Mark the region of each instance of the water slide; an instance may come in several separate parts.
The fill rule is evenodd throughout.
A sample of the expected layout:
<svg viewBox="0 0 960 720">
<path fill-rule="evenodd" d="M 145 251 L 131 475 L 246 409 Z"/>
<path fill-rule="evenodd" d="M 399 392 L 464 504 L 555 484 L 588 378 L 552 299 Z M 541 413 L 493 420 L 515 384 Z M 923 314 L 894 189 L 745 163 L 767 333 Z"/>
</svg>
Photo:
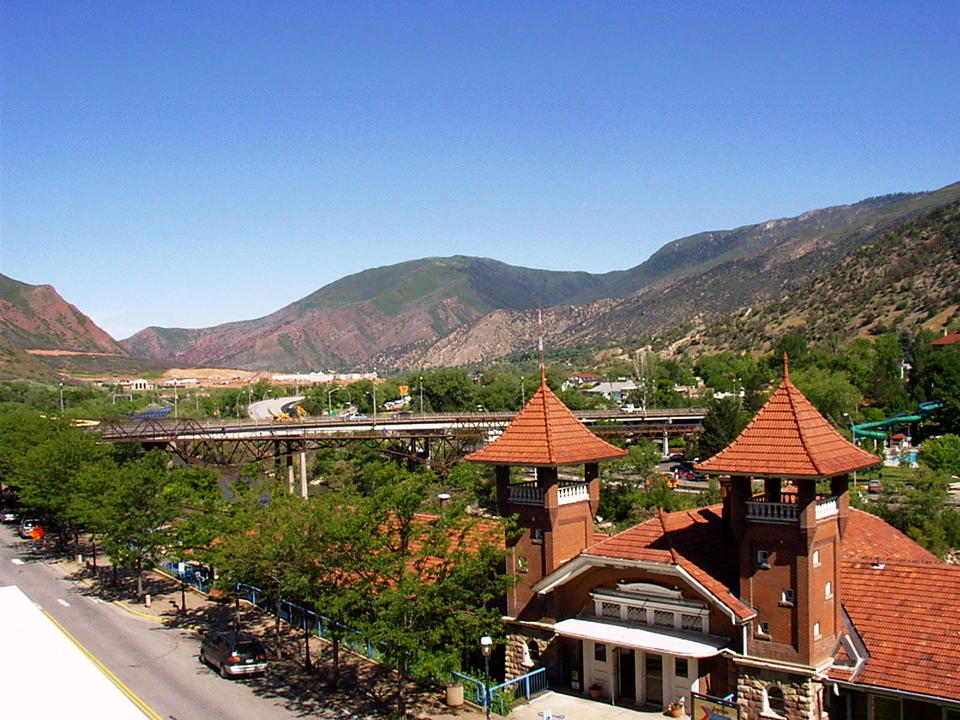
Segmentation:
<svg viewBox="0 0 960 720">
<path fill-rule="evenodd" d="M 853 442 L 859 437 L 875 438 L 885 440 L 889 433 L 876 430 L 872 428 L 887 428 L 899 426 L 914 422 L 919 422 L 925 419 L 936 410 L 942 407 L 942 403 L 938 401 L 919 403 L 917 414 L 901 414 L 882 420 L 858 424 L 851 427 Z"/>
</svg>

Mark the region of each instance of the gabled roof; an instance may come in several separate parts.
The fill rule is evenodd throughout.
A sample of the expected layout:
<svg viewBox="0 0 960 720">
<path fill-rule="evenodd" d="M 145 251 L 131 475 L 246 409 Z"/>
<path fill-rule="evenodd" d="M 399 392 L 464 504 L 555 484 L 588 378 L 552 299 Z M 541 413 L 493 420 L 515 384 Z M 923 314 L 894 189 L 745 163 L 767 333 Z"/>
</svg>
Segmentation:
<svg viewBox="0 0 960 720">
<path fill-rule="evenodd" d="M 503 465 L 546 466 L 569 465 L 622 457 L 627 452 L 598 438 L 582 424 L 547 386 L 545 379 L 541 378 L 540 387 L 499 438 L 483 448 L 466 456 L 469 461 Z"/>
<path fill-rule="evenodd" d="M 785 477 L 828 477 L 867 468 L 880 462 L 879 458 L 850 443 L 824 418 L 792 383 L 785 362 L 785 376 L 780 385 L 737 438 L 720 452 L 695 466 L 698 471 L 715 474 Z"/>
<path fill-rule="evenodd" d="M 636 560 L 678 566 L 739 618 L 743 621 L 756 613 L 735 595 L 738 574 L 736 553 L 730 551 L 734 541 L 723 526 L 721 504 L 708 507 L 671 513 L 661 512 L 658 516 L 619 533 L 582 551 L 582 555 L 625 560 Z"/>
</svg>

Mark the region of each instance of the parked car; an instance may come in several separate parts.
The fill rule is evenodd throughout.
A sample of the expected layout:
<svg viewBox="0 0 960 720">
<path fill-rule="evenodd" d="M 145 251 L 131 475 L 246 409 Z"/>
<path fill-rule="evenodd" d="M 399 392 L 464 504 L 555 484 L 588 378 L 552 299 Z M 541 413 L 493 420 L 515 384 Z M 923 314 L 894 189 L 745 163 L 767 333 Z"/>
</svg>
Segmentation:
<svg viewBox="0 0 960 720">
<path fill-rule="evenodd" d="M 260 640 L 250 635 L 215 631 L 206 634 L 202 641 L 199 656 L 200 661 L 218 670 L 221 677 L 227 678 L 239 675 L 260 674 L 265 672 L 268 664 L 266 650 Z"/>
<path fill-rule="evenodd" d="M 19 515 L 15 509 L 8 508 L 0 512 L 0 520 L 4 523 L 9 524 L 18 523 Z"/>
<path fill-rule="evenodd" d="M 41 522 L 35 518 L 25 518 L 21 520 L 18 529 L 18 533 L 21 538 L 25 539 L 29 539 L 33 530 Z"/>
<path fill-rule="evenodd" d="M 868 492 L 873 493 L 879 492 L 883 489 L 881 481 L 878 479 L 873 479 L 868 482 L 867 488 Z"/>
</svg>

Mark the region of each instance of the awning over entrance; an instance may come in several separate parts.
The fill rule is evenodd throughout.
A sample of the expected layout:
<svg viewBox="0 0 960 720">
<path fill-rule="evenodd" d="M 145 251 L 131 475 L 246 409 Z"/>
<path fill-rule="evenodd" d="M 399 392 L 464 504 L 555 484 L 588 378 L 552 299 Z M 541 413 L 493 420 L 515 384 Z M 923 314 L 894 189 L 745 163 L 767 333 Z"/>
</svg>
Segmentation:
<svg viewBox="0 0 960 720">
<path fill-rule="evenodd" d="M 629 627 L 596 621 L 573 618 L 555 624 L 555 631 L 562 636 L 654 652 L 692 658 L 703 658 L 717 655 L 727 644 L 726 640 L 701 636 L 684 636 L 674 633 L 662 633 L 636 627 Z"/>
</svg>

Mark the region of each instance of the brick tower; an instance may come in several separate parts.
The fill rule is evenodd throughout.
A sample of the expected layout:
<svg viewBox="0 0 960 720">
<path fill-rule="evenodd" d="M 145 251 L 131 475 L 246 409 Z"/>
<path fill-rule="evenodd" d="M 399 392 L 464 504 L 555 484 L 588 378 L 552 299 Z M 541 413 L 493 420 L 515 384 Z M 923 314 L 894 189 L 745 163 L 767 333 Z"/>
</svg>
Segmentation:
<svg viewBox="0 0 960 720">
<path fill-rule="evenodd" d="M 723 516 L 736 541 L 739 570 L 739 597 L 758 611 L 741 655 L 770 659 L 797 671 L 797 687 L 804 686 L 800 679 L 807 669 L 809 678 L 829 665 L 843 630 L 840 597 L 840 546 L 849 513 L 848 473 L 875 465 L 879 458 L 851 444 L 834 429 L 791 382 L 785 357 L 783 381 L 743 431 L 729 446 L 696 467 L 703 472 L 720 476 L 725 490 Z M 752 705 L 749 682 L 744 685 L 742 674 L 739 696 L 748 707 Z M 808 717 L 802 711 L 794 717 Z"/>
<path fill-rule="evenodd" d="M 599 461 L 625 456 L 626 452 L 598 438 L 580 422 L 548 387 L 541 367 L 541 381 L 538 389 L 500 437 L 485 447 L 467 456 L 469 461 L 495 465 L 498 509 L 502 517 L 517 516 L 520 536 L 508 538 L 507 571 L 521 578 L 507 596 L 507 614 L 515 618 L 522 617 L 533 599 L 532 587 L 536 582 L 593 543 L 594 520 L 599 500 Z M 511 483 L 511 466 L 534 467 L 536 479 Z M 583 479 L 560 478 L 558 467 L 584 465 Z"/>
</svg>

